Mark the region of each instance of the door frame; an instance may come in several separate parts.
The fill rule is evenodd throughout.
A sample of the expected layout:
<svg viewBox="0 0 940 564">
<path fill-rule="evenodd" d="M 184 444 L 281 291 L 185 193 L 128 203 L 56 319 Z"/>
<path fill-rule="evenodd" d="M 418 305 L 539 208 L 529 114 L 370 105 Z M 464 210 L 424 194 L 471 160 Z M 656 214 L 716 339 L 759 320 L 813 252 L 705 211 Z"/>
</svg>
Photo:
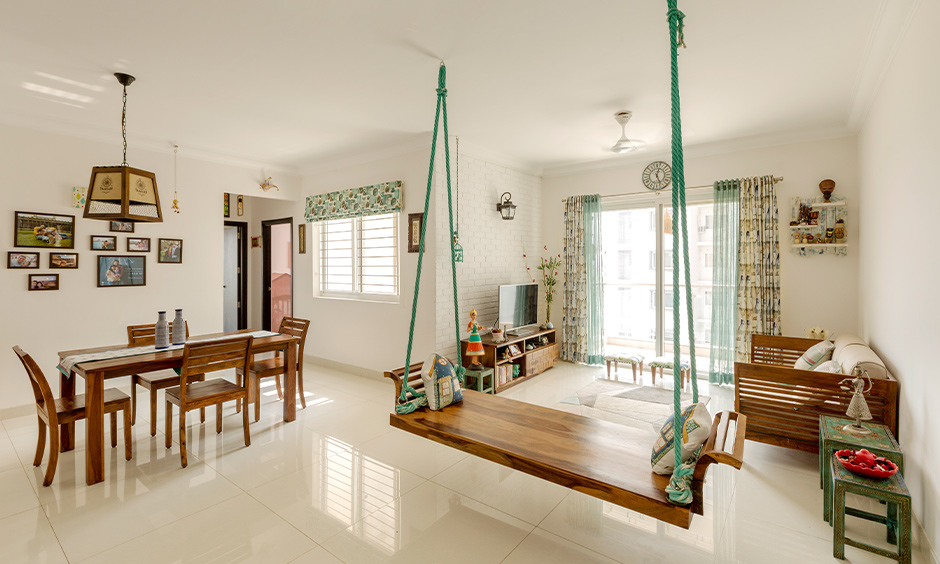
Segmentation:
<svg viewBox="0 0 940 564">
<path fill-rule="evenodd" d="M 237 326 L 239 330 L 248 328 L 247 318 L 248 288 L 248 276 L 247 259 L 248 255 L 247 238 L 247 222 L 224 221 L 224 226 L 237 228 L 237 280 L 238 284 L 237 293 Z"/>
<path fill-rule="evenodd" d="M 286 224 L 290 224 L 291 244 L 291 255 L 293 254 L 295 239 L 293 231 L 293 217 L 286 217 L 278 219 L 262 221 L 262 246 L 263 250 L 262 271 L 262 329 L 266 328 L 271 326 L 271 225 Z M 293 313 L 293 255 L 291 258 L 291 310 Z M 271 331 L 277 331 L 272 326 Z"/>
</svg>

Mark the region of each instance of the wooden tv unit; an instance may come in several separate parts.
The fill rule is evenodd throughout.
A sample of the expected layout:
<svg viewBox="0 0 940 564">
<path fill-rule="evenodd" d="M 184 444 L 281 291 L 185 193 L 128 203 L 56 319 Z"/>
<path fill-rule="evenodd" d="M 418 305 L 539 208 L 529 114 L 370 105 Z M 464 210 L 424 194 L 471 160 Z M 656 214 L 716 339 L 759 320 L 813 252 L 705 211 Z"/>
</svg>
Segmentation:
<svg viewBox="0 0 940 564">
<path fill-rule="evenodd" d="M 510 335 L 502 342 L 494 342 L 491 334 L 481 335 L 485 355 L 475 358 L 487 368 L 493 368 L 495 372 L 497 367 L 508 364 L 516 364 L 520 366 L 520 375 L 506 383 L 496 386 L 495 393 L 498 393 L 554 367 L 559 358 L 559 346 L 556 340 L 557 329 L 537 330 L 527 335 L 515 337 Z M 462 340 L 461 345 L 462 362 L 465 367 L 469 367 L 473 357 L 465 356 L 468 340 Z M 509 350 L 509 345 L 516 345 L 521 353 L 504 359 L 505 352 Z M 531 343 L 537 346 L 531 350 L 526 350 L 525 345 Z M 540 342 L 543 336 L 547 338 L 548 344 L 543 346 Z"/>
</svg>

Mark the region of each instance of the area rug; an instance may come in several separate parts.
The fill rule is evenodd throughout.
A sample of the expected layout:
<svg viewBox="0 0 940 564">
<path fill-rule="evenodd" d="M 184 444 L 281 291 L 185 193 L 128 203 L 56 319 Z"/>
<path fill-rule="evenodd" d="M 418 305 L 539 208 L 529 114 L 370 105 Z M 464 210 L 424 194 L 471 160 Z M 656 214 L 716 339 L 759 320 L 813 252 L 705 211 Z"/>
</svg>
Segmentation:
<svg viewBox="0 0 940 564">
<path fill-rule="evenodd" d="M 658 431 L 665 419 L 673 413 L 673 390 L 645 386 L 604 379 L 598 379 L 579 390 L 573 395 L 552 407 L 567 412 L 647 430 Z M 680 397 L 683 407 L 692 403 L 692 393 L 682 392 Z M 710 398 L 700 394 L 699 400 L 707 404 Z"/>
</svg>

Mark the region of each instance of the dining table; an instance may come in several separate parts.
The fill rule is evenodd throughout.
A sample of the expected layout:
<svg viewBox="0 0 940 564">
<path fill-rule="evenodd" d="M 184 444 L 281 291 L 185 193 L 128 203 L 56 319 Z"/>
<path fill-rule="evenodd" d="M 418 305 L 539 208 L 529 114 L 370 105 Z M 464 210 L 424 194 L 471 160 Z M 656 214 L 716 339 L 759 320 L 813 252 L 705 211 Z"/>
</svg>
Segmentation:
<svg viewBox="0 0 940 564">
<path fill-rule="evenodd" d="M 57 352 L 61 363 L 65 363 L 70 356 L 103 354 L 110 357 L 95 360 L 79 361 L 73 365 L 68 361 L 68 374 L 60 370 L 60 393 L 62 398 L 74 398 L 76 393 L 76 379 L 81 376 L 85 383 L 86 421 L 85 427 L 86 445 L 86 484 L 91 485 L 104 481 L 104 382 L 111 379 L 166 369 L 181 368 L 183 360 L 183 347 L 138 354 L 139 345 L 122 344 Z M 264 336 L 255 336 L 252 345 L 251 354 L 282 351 L 285 355 L 286 374 L 283 407 L 283 421 L 288 422 L 296 420 L 296 395 L 297 391 L 296 372 L 298 338 L 287 334 L 264 332 Z M 247 329 L 188 337 L 187 342 L 217 339 L 244 335 L 259 334 L 257 330 Z M 75 423 L 61 425 L 61 451 L 67 451 L 75 448 Z"/>
</svg>

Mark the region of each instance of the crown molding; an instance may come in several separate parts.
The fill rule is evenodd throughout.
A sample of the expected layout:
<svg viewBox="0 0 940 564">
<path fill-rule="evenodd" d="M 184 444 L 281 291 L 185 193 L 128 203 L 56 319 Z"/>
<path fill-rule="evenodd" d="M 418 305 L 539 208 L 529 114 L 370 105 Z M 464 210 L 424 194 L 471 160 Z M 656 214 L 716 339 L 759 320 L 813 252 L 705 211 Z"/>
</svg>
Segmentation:
<svg viewBox="0 0 940 564">
<path fill-rule="evenodd" d="M 282 163 L 267 162 L 250 156 L 223 152 L 170 140 L 154 138 L 135 134 L 128 139 L 128 147 L 132 149 L 172 154 L 174 145 L 180 145 L 180 151 L 185 153 L 185 157 L 213 163 L 241 168 L 256 169 L 283 174 L 298 175 L 297 167 Z M 0 112 L 0 123 L 15 127 L 106 144 L 121 147 L 120 143 L 115 143 L 115 132 L 110 129 L 92 128 L 72 122 L 55 121 L 40 117 L 17 115 Z"/>
<path fill-rule="evenodd" d="M 683 152 L 686 159 L 712 156 L 738 152 L 754 149 L 788 145 L 798 143 L 853 136 L 855 133 L 842 125 L 821 128 L 798 130 L 759 135 L 685 146 Z M 568 164 L 544 168 L 542 177 L 560 177 L 602 170 L 626 167 L 657 160 L 671 161 L 671 149 L 640 151 L 624 156 L 610 157 L 603 159 Z"/>
<path fill-rule="evenodd" d="M 865 48 L 865 52 L 857 76 L 849 106 L 849 113 L 847 123 L 849 129 L 856 132 L 860 130 L 864 122 L 898 50 L 922 1 L 920 0 L 881 0 L 875 20 Z"/>
</svg>

